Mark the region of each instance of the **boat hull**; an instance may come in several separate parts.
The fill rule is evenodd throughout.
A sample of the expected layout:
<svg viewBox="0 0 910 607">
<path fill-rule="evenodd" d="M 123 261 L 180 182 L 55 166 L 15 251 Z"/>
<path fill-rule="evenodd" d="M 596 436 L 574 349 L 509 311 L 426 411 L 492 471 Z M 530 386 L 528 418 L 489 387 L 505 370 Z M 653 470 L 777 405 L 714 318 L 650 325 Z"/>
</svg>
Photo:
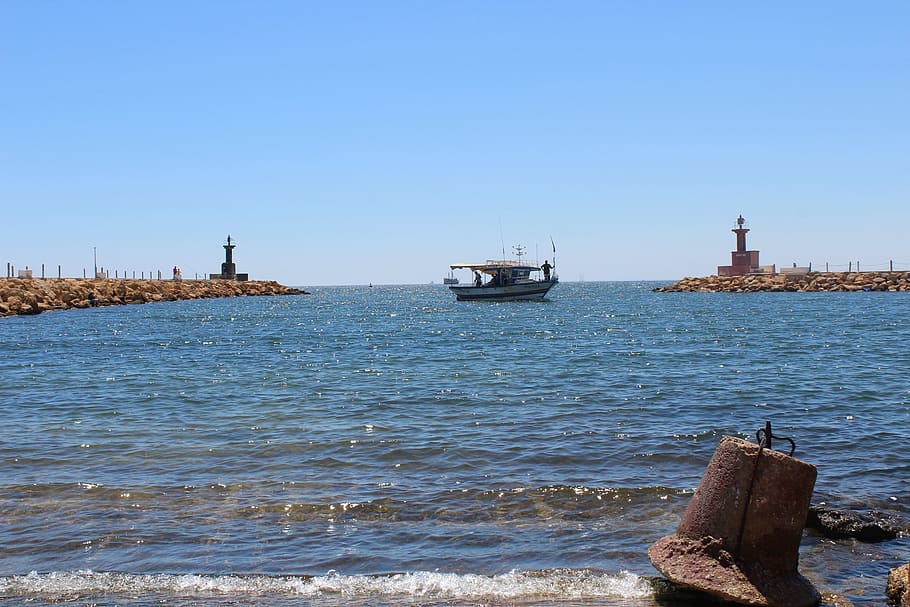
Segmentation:
<svg viewBox="0 0 910 607">
<path fill-rule="evenodd" d="M 558 281 L 555 279 L 545 281 L 538 281 L 502 286 L 493 286 L 453 285 L 448 288 L 455 294 L 457 301 L 509 301 L 532 300 L 541 300 Z"/>
</svg>

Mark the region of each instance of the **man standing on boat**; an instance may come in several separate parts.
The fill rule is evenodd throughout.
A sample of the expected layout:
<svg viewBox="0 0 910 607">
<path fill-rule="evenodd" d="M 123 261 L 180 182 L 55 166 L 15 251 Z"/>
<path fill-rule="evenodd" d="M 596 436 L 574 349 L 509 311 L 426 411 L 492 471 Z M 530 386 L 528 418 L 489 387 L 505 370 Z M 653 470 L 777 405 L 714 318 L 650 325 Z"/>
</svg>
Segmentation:
<svg viewBox="0 0 910 607">
<path fill-rule="evenodd" d="M 544 263 L 541 267 L 544 275 L 544 280 L 549 281 L 550 279 L 550 272 L 552 267 L 546 259 Z"/>
</svg>

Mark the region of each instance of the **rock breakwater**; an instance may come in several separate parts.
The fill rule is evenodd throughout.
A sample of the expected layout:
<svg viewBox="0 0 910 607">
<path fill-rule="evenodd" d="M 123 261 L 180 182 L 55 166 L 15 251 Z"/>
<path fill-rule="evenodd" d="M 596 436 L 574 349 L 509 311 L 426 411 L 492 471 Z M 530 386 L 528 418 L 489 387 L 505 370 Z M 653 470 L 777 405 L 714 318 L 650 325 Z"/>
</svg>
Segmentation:
<svg viewBox="0 0 910 607">
<path fill-rule="evenodd" d="M 88 279 L 28 279 L 9 278 L 0 280 L 0 316 L 35 314 L 52 310 L 195 299 L 247 296 L 288 295 L 305 294 L 307 292 L 285 286 L 273 281 L 235 281 L 223 280 L 175 281 L 123 279 L 92 280 Z"/>
<path fill-rule="evenodd" d="M 666 286 L 653 289 L 658 292 L 730 292 L 734 293 L 755 292 L 838 292 L 861 291 L 910 291 L 910 272 L 811 272 L 803 274 L 753 274 L 741 276 L 726 276 L 688 277 Z"/>
</svg>

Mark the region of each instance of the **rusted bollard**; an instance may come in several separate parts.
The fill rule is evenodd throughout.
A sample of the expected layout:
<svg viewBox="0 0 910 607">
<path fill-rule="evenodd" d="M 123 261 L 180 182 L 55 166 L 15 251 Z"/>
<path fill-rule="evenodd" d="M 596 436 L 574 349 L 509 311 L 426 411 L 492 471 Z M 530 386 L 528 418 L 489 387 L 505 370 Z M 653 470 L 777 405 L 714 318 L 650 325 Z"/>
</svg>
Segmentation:
<svg viewBox="0 0 910 607">
<path fill-rule="evenodd" d="M 799 546 L 817 473 L 816 467 L 784 454 L 734 437 L 723 437 L 710 462 L 676 532 L 658 541 L 649 548 L 648 554 L 654 566 L 671 581 L 703 591 L 725 600 L 750 605 L 773 607 L 806 607 L 820 603 L 820 594 L 797 570 Z M 770 444 L 770 427 L 766 425 L 767 441 L 762 444 Z"/>
</svg>

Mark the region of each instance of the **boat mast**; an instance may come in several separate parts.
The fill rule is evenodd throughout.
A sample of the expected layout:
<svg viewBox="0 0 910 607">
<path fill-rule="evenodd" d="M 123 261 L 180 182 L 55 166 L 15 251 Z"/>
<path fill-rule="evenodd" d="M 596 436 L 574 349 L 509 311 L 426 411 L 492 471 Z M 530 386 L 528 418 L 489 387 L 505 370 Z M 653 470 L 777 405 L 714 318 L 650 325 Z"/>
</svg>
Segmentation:
<svg viewBox="0 0 910 607">
<path fill-rule="evenodd" d="M 525 254 L 524 251 L 525 247 L 521 245 L 516 245 L 512 247 L 516 251 L 516 255 L 518 259 L 519 265 L 521 261 L 521 257 Z"/>
</svg>

